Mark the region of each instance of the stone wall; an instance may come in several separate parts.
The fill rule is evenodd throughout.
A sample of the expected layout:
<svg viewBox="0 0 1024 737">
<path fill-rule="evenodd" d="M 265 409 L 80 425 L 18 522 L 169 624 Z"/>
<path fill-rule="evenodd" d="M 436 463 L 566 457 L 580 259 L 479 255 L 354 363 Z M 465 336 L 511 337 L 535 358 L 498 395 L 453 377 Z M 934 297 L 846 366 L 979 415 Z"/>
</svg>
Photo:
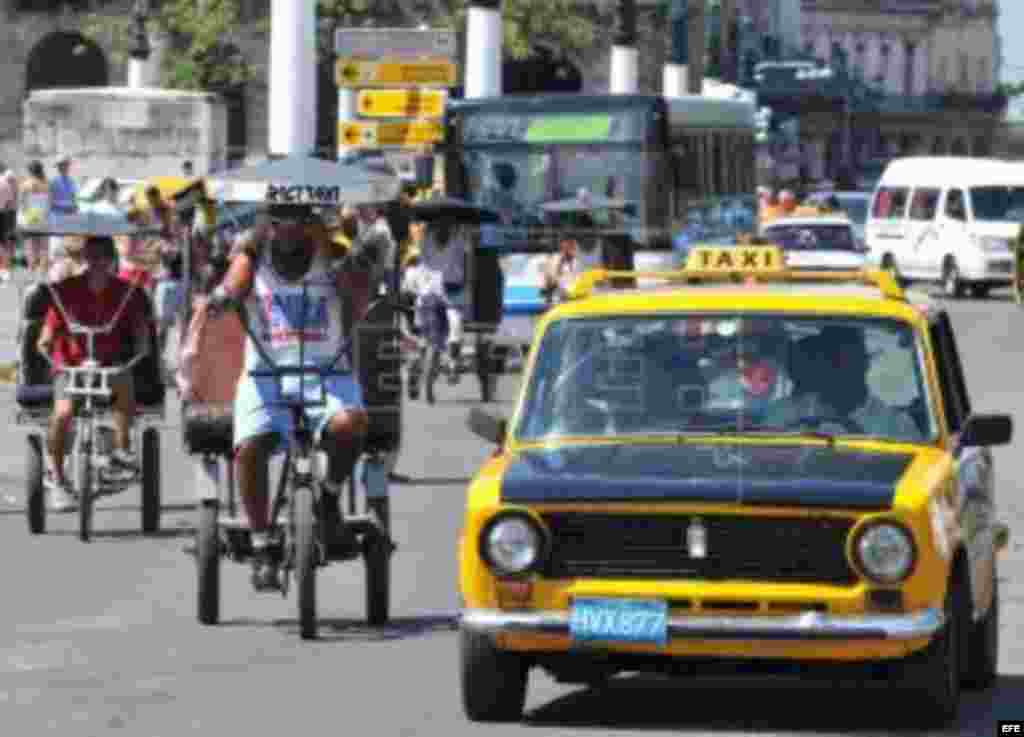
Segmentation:
<svg viewBox="0 0 1024 737">
<path fill-rule="evenodd" d="M 23 143 L 26 158 L 50 161 L 66 154 L 74 159 L 76 177 L 111 177 L 139 179 L 179 172 L 182 160 L 192 160 L 198 175 L 223 167 L 226 157 L 226 113 L 224 104 L 216 95 L 162 90 L 131 90 L 120 88 L 88 88 L 76 90 L 46 90 L 34 92 L 24 106 Z"/>
</svg>

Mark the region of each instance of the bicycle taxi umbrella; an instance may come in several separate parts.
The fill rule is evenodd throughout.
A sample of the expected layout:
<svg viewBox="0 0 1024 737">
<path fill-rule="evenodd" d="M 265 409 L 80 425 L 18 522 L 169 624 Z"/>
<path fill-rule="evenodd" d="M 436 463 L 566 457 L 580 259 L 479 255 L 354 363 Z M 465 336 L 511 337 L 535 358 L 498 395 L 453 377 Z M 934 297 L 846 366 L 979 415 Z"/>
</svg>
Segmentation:
<svg viewBox="0 0 1024 737">
<path fill-rule="evenodd" d="M 471 224 L 494 223 L 500 222 L 501 217 L 498 212 L 487 208 L 475 205 L 463 199 L 446 196 L 439 196 L 420 200 L 413 203 L 407 208 L 412 219 L 427 222 L 435 220 L 448 219 L 460 224 Z"/>
</svg>

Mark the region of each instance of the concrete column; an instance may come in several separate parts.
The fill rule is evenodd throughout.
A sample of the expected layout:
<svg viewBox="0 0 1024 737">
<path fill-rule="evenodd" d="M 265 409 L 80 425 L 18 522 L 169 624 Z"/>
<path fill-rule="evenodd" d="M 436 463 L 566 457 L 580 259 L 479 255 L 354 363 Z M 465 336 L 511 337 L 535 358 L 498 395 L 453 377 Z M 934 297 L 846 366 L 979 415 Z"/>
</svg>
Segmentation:
<svg viewBox="0 0 1024 737">
<path fill-rule="evenodd" d="M 618 22 L 611 53 L 610 94 L 636 94 L 639 88 L 639 59 L 637 46 L 636 19 L 635 0 L 619 0 L 618 11 Z"/>
<path fill-rule="evenodd" d="M 129 88 L 136 89 L 144 88 L 146 85 L 145 81 L 146 73 L 146 62 L 139 59 L 130 57 L 128 62 L 127 85 Z"/>
<path fill-rule="evenodd" d="M 687 0 L 672 0 L 670 7 L 669 24 L 670 30 L 668 59 L 663 71 L 663 93 L 665 97 L 681 97 L 687 93 L 688 85 L 688 67 L 690 55 L 689 21 L 691 15 Z"/>
<path fill-rule="evenodd" d="M 468 8 L 467 19 L 465 94 L 466 99 L 497 96 L 502 95 L 502 68 L 503 30 L 501 12 L 501 0 L 472 0 Z"/>
<path fill-rule="evenodd" d="M 269 87 L 269 151 L 275 155 L 311 155 L 314 151 L 316 136 L 316 3 L 291 0 L 271 0 L 271 25 Z"/>
</svg>

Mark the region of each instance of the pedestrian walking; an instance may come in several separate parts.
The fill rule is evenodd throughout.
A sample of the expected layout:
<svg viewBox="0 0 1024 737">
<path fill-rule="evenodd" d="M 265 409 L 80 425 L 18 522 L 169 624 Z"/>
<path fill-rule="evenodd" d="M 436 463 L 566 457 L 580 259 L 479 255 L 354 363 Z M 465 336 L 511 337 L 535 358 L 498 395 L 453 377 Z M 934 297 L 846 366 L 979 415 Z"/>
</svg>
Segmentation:
<svg viewBox="0 0 1024 737">
<path fill-rule="evenodd" d="M 13 268 L 13 260 L 15 249 L 15 233 L 17 221 L 16 217 L 18 200 L 18 183 L 16 175 L 4 164 L 0 163 L 0 281 L 6 282 L 10 280 Z"/>
<path fill-rule="evenodd" d="M 50 188 L 41 162 L 36 160 L 29 163 L 28 175 L 21 183 L 19 190 L 17 221 L 18 227 L 30 228 L 43 226 L 48 222 L 50 209 Z M 23 238 L 27 269 L 42 278 L 49 271 L 49 262 L 46 237 L 35 236 Z"/>
</svg>

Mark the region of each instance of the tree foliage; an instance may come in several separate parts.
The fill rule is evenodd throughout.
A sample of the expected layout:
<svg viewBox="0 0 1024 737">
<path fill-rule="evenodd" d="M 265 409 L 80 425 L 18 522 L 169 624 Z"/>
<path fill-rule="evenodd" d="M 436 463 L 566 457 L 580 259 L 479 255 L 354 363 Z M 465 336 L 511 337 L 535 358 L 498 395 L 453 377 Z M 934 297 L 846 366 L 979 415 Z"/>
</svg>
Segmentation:
<svg viewBox="0 0 1024 737">
<path fill-rule="evenodd" d="M 269 17 L 247 27 L 241 26 L 239 0 L 164 0 L 147 25 L 147 31 L 165 33 L 169 42 L 163 56 L 162 81 L 166 87 L 180 89 L 222 89 L 246 82 L 252 74 L 250 67 L 229 42 L 233 34 L 269 31 Z M 535 46 L 543 46 L 566 55 L 578 54 L 593 45 L 602 28 L 610 28 L 612 3 L 608 0 L 593 0 L 586 4 L 574 0 L 503 0 L 504 54 L 517 59 L 528 57 Z M 339 26 L 361 27 L 370 23 L 382 27 L 394 24 L 411 27 L 423 22 L 434 28 L 451 28 L 463 33 L 466 22 L 467 0 L 318 0 L 318 50 L 322 60 L 333 56 L 333 30 Z M 116 15 L 98 12 L 95 8 L 83 18 L 82 33 L 104 41 L 115 63 L 126 63 L 134 41 L 134 23 L 130 14 Z"/>
</svg>

